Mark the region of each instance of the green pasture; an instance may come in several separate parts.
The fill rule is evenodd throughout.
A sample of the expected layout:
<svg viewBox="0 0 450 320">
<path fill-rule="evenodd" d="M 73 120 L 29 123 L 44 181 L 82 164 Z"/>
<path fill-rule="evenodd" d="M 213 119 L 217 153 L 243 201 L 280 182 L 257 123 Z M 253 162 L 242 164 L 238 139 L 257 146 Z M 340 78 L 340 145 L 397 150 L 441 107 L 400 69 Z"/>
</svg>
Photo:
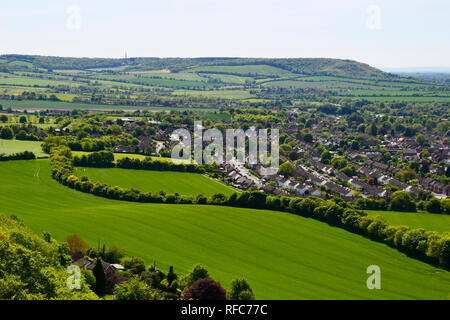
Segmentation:
<svg viewBox="0 0 450 320">
<path fill-rule="evenodd" d="M 123 248 L 127 255 L 143 257 L 148 265 L 156 261 L 157 266 L 165 270 L 172 264 L 176 272 L 185 273 L 197 262 L 205 265 L 213 278 L 229 289 L 231 280 L 236 277 L 247 277 L 258 299 L 448 299 L 450 291 L 450 273 L 409 257 L 387 246 L 318 221 L 287 213 L 271 211 L 203 205 L 144 204 L 106 199 L 83 193 L 64 186 L 51 179 L 48 160 L 0 162 L 0 212 L 9 215 L 13 214 L 23 220 L 36 233 L 50 232 L 53 237 L 61 241 L 69 234 L 78 233 L 94 247 L 99 243 L 116 244 Z M 365 284 L 369 275 L 366 271 L 369 265 L 378 265 L 381 270 L 381 290 L 369 290 Z"/>
</svg>

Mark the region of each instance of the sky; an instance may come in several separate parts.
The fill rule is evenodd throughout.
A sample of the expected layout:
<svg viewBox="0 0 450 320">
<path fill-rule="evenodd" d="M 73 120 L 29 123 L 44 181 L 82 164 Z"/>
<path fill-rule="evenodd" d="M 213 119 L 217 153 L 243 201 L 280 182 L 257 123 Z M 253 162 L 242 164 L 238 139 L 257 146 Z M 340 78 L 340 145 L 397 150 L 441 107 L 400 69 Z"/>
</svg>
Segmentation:
<svg viewBox="0 0 450 320">
<path fill-rule="evenodd" d="M 379 68 L 434 67 L 450 67 L 450 1 L 446 0 L 377 0 L 313 0 L 145 0 L 45 0 L 35 1 L 16 0 L 2 2 L 0 13 L 0 54 L 30 54 L 81 57 L 124 57 L 126 52 L 129 57 L 322 57 L 357 60 Z"/>
</svg>

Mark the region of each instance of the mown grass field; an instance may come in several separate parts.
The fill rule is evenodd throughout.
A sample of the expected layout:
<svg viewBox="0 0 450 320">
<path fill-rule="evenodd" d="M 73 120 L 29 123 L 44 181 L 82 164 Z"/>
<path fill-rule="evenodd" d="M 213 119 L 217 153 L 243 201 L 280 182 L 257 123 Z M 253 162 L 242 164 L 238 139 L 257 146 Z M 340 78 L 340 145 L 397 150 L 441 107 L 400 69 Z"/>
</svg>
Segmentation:
<svg viewBox="0 0 450 320">
<path fill-rule="evenodd" d="M 147 204 L 115 201 L 86 194 L 65 187 L 50 178 L 48 160 L 0 162 L 0 193 L 1 213 L 18 215 L 35 232 L 49 231 L 59 241 L 71 233 L 78 233 L 94 246 L 100 241 L 109 244 L 114 243 L 125 249 L 126 254 L 143 257 L 148 265 L 155 260 L 158 266 L 166 269 L 173 264 L 175 271 L 185 273 L 195 262 L 206 265 L 211 275 L 228 289 L 232 278 L 242 276 L 247 277 L 258 299 L 448 299 L 450 291 L 450 273 L 410 258 L 393 249 L 365 238 L 311 219 L 280 212 L 214 206 Z M 368 290 L 366 286 L 366 267 L 375 264 L 381 267 L 381 290 Z"/>
<path fill-rule="evenodd" d="M 49 155 L 42 151 L 41 145 L 42 141 L 32 141 L 16 140 L 12 140 L 0 139 L 0 154 L 3 153 L 7 155 L 19 152 L 28 151 L 32 152 L 38 157 L 44 157 Z"/>
<path fill-rule="evenodd" d="M 141 191 L 149 191 L 154 192 L 163 191 L 169 194 L 177 193 L 183 195 L 191 195 L 195 196 L 201 194 L 208 196 L 218 193 L 229 195 L 235 192 L 232 188 L 210 178 L 196 173 L 188 173 L 165 171 L 156 171 L 130 170 L 118 168 L 87 168 L 77 167 L 75 173 L 79 176 L 86 176 L 96 181 L 127 188 L 134 188 Z"/>
<path fill-rule="evenodd" d="M 450 232 L 450 215 L 440 214 L 435 214 L 420 212 L 408 212 L 386 211 L 377 211 L 367 210 L 366 212 L 370 215 L 379 215 L 383 216 L 387 220 L 389 224 L 394 225 L 404 225 L 409 226 L 415 228 L 423 228 L 428 231 Z"/>
</svg>

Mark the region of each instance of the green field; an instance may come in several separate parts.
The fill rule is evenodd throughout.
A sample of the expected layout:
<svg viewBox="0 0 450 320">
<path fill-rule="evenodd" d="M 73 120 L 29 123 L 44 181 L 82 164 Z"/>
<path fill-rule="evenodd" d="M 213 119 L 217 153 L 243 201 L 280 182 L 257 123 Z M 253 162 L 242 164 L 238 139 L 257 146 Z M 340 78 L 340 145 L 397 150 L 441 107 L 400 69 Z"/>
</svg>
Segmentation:
<svg viewBox="0 0 450 320">
<path fill-rule="evenodd" d="M 41 145 L 42 141 L 34 141 L 14 140 L 10 140 L 0 139 L 0 154 L 4 153 L 7 155 L 19 152 L 30 151 L 34 153 L 38 157 L 44 157 L 49 155 L 42 151 Z"/>
<path fill-rule="evenodd" d="M 138 154 L 118 153 L 114 153 L 114 158 L 116 162 L 119 159 L 126 158 L 143 160 L 149 156 Z M 189 160 L 183 160 L 173 159 L 165 157 L 150 157 L 153 159 L 163 161 L 170 161 L 176 163 L 190 163 Z M 88 154 L 92 152 L 76 151 L 72 151 L 73 156 L 80 156 L 84 154 Z"/>
<path fill-rule="evenodd" d="M 206 91 L 194 90 L 177 90 L 173 92 L 173 95 L 185 95 L 202 96 L 210 98 L 214 98 L 235 99 L 248 99 L 254 97 L 254 95 L 250 94 L 249 90 L 238 90 L 232 89 L 234 90 L 210 90 Z"/>
<path fill-rule="evenodd" d="M 389 224 L 394 225 L 404 225 L 409 226 L 415 228 L 423 228 L 428 231 L 450 232 L 450 215 L 440 214 L 435 214 L 419 212 L 407 212 L 385 211 L 375 211 L 367 210 L 366 212 L 370 215 L 380 215 L 386 218 Z"/>
<path fill-rule="evenodd" d="M 192 72 L 204 72 L 233 74 L 237 75 L 246 76 L 254 75 L 269 76 L 281 77 L 282 76 L 295 76 L 295 74 L 289 71 L 279 68 L 267 65 L 241 65 L 213 66 L 206 66 L 191 68 L 185 71 Z"/>
<path fill-rule="evenodd" d="M 33 109 L 66 109 L 70 110 L 75 109 L 102 110 L 129 110 L 127 109 L 134 110 L 139 109 L 151 111 L 176 110 L 179 111 L 191 110 L 195 110 L 205 112 L 213 112 L 217 110 L 213 108 L 192 108 L 158 107 L 141 107 L 133 106 L 111 105 L 90 104 L 80 103 L 75 103 L 59 101 L 51 101 L 29 100 L 10 100 L 0 99 L 0 103 L 4 108 Z"/>
<path fill-rule="evenodd" d="M 116 201 L 85 194 L 63 186 L 50 178 L 48 161 L 44 160 L 0 162 L 0 193 L 1 213 L 18 215 L 35 232 L 49 231 L 58 241 L 71 233 L 78 233 L 94 246 L 100 241 L 109 244 L 115 243 L 126 250 L 126 254 L 143 257 L 148 265 L 155 260 L 158 266 L 166 270 L 172 264 L 177 272 L 184 273 L 195 263 L 202 263 L 209 269 L 211 276 L 229 289 L 231 279 L 240 276 L 247 277 L 258 299 L 448 299 L 450 291 L 450 273 L 410 258 L 391 248 L 338 228 L 331 227 L 321 222 L 282 212 L 213 206 L 149 204 Z M 381 267 L 381 290 L 367 290 L 366 285 L 366 267 L 375 264 Z"/>
<path fill-rule="evenodd" d="M 191 195 L 195 196 L 201 194 L 208 196 L 218 193 L 229 195 L 236 191 L 231 188 L 204 175 L 193 173 L 187 173 L 168 171 L 156 171 L 130 170 L 118 168 L 82 168 L 75 168 L 75 173 L 79 176 L 86 176 L 96 181 L 126 188 L 134 188 L 141 191 L 152 192 L 164 191 L 170 194 L 177 193 L 183 195 Z"/>
</svg>

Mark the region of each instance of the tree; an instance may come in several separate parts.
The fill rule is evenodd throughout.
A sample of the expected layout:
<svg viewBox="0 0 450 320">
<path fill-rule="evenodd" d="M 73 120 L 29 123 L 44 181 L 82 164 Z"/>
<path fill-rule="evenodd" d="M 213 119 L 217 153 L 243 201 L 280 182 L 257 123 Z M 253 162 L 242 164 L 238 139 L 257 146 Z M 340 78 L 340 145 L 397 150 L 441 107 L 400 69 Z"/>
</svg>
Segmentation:
<svg viewBox="0 0 450 320">
<path fill-rule="evenodd" d="M 312 137 L 311 133 L 307 132 L 305 132 L 302 134 L 303 140 L 307 143 L 312 143 L 313 139 L 313 135 Z"/>
<path fill-rule="evenodd" d="M 358 141 L 354 140 L 353 140 L 351 144 L 351 149 L 354 150 L 360 150 L 360 143 Z"/>
<path fill-rule="evenodd" d="M 106 251 L 104 255 L 105 262 L 106 261 L 110 263 L 119 263 L 122 258 L 124 257 L 124 253 L 122 249 L 115 245 L 111 245 Z"/>
<path fill-rule="evenodd" d="M 122 264 L 130 273 L 138 275 L 146 269 L 145 266 L 144 260 L 140 258 L 136 257 L 131 257 L 133 258 L 125 258 L 122 260 Z"/>
<path fill-rule="evenodd" d="M 186 288 L 190 286 L 196 281 L 200 279 L 209 278 L 209 274 L 207 270 L 203 265 L 197 264 L 192 269 L 189 273 L 183 276 L 180 280 L 180 287 L 182 288 Z"/>
<path fill-rule="evenodd" d="M 441 213 L 441 203 L 438 199 L 434 198 L 431 199 L 425 203 L 425 207 L 428 212 L 433 213 Z"/>
<path fill-rule="evenodd" d="M 183 298 L 187 300 L 191 299 L 196 300 L 226 300 L 226 290 L 217 282 L 209 278 L 208 278 L 198 280 L 191 285 L 186 291 Z"/>
<path fill-rule="evenodd" d="M 149 294 L 152 289 L 145 283 L 147 282 L 142 281 L 137 277 L 133 277 L 127 281 L 115 287 L 114 292 L 114 296 L 116 300 L 144 300 L 149 298 Z"/>
<path fill-rule="evenodd" d="M 87 250 L 89 247 L 88 243 L 84 240 L 77 234 L 72 234 L 70 235 L 69 235 L 65 238 L 65 242 L 68 244 L 71 251 L 79 251 L 83 253 L 84 254 L 86 254 Z"/>
<path fill-rule="evenodd" d="M 329 164 L 332 158 L 332 157 L 331 153 L 327 150 L 324 150 L 321 155 L 321 162 L 325 164 Z"/>
<path fill-rule="evenodd" d="M 334 157 L 331 162 L 331 164 L 334 168 L 338 169 L 342 169 L 347 166 L 347 160 L 345 158 L 339 157 Z"/>
<path fill-rule="evenodd" d="M 373 136 L 376 136 L 378 131 L 378 129 L 375 123 L 372 123 L 367 129 L 367 133 Z"/>
<path fill-rule="evenodd" d="M 22 123 L 26 123 L 27 122 L 27 118 L 25 116 L 21 116 L 19 119 L 19 122 Z"/>
<path fill-rule="evenodd" d="M 242 278 L 238 278 L 240 279 L 233 279 L 231 285 L 231 289 L 229 293 L 229 299 L 232 300 L 254 300 L 255 298 L 252 290 L 249 284 L 246 279 Z"/>
<path fill-rule="evenodd" d="M 428 143 L 428 141 L 426 137 L 422 134 L 418 134 L 416 137 L 415 141 L 420 145 L 423 147 L 427 145 Z"/>
<path fill-rule="evenodd" d="M 403 211 L 407 211 L 415 212 L 416 210 L 416 205 L 414 201 L 408 193 L 404 191 L 397 191 L 393 193 L 390 206 L 391 210 Z"/>
<path fill-rule="evenodd" d="M 286 163 L 281 164 L 279 168 L 277 173 L 286 177 L 290 177 L 295 176 L 296 170 L 296 169 L 295 165 L 289 162 L 284 162 Z"/>
<path fill-rule="evenodd" d="M 401 177 L 402 181 L 407 182 L 411 180 L 416 178 L 416 172 L 414 170 L 410 169 L 406 169 L 401 173 Z"/>
<path fill-rule="evenodd" d="M 0 132 L 0 138 L 5 139 L 13 139 L 14 135 L 14 134 L 11 128 L 9 127 L 4 127 Z"/>
<path fill-rule="evenodd" d="M 446 236 L 448 237 L 442 240 L 443 242 L 440 253 L 440 264 L 445 267 L 448 268 L 450 267 L 450 237 Z"/>
<path fill-rule="evenodd" d="M 95 265 L 92 271 L 96 281 L 94 292 L 100 297 L 104 295 L 106 291 L 106 277 L 105 272 L 103 266 L 102 260 L 101 258 L 97 258 Z"/>
<path fill-rule="evenodd" d="M 4 115 L 0 115 L 0 121 L 4 123 L 8 121 L 8 117 L 7 116 L 3 114 Z"/>
</svg>

